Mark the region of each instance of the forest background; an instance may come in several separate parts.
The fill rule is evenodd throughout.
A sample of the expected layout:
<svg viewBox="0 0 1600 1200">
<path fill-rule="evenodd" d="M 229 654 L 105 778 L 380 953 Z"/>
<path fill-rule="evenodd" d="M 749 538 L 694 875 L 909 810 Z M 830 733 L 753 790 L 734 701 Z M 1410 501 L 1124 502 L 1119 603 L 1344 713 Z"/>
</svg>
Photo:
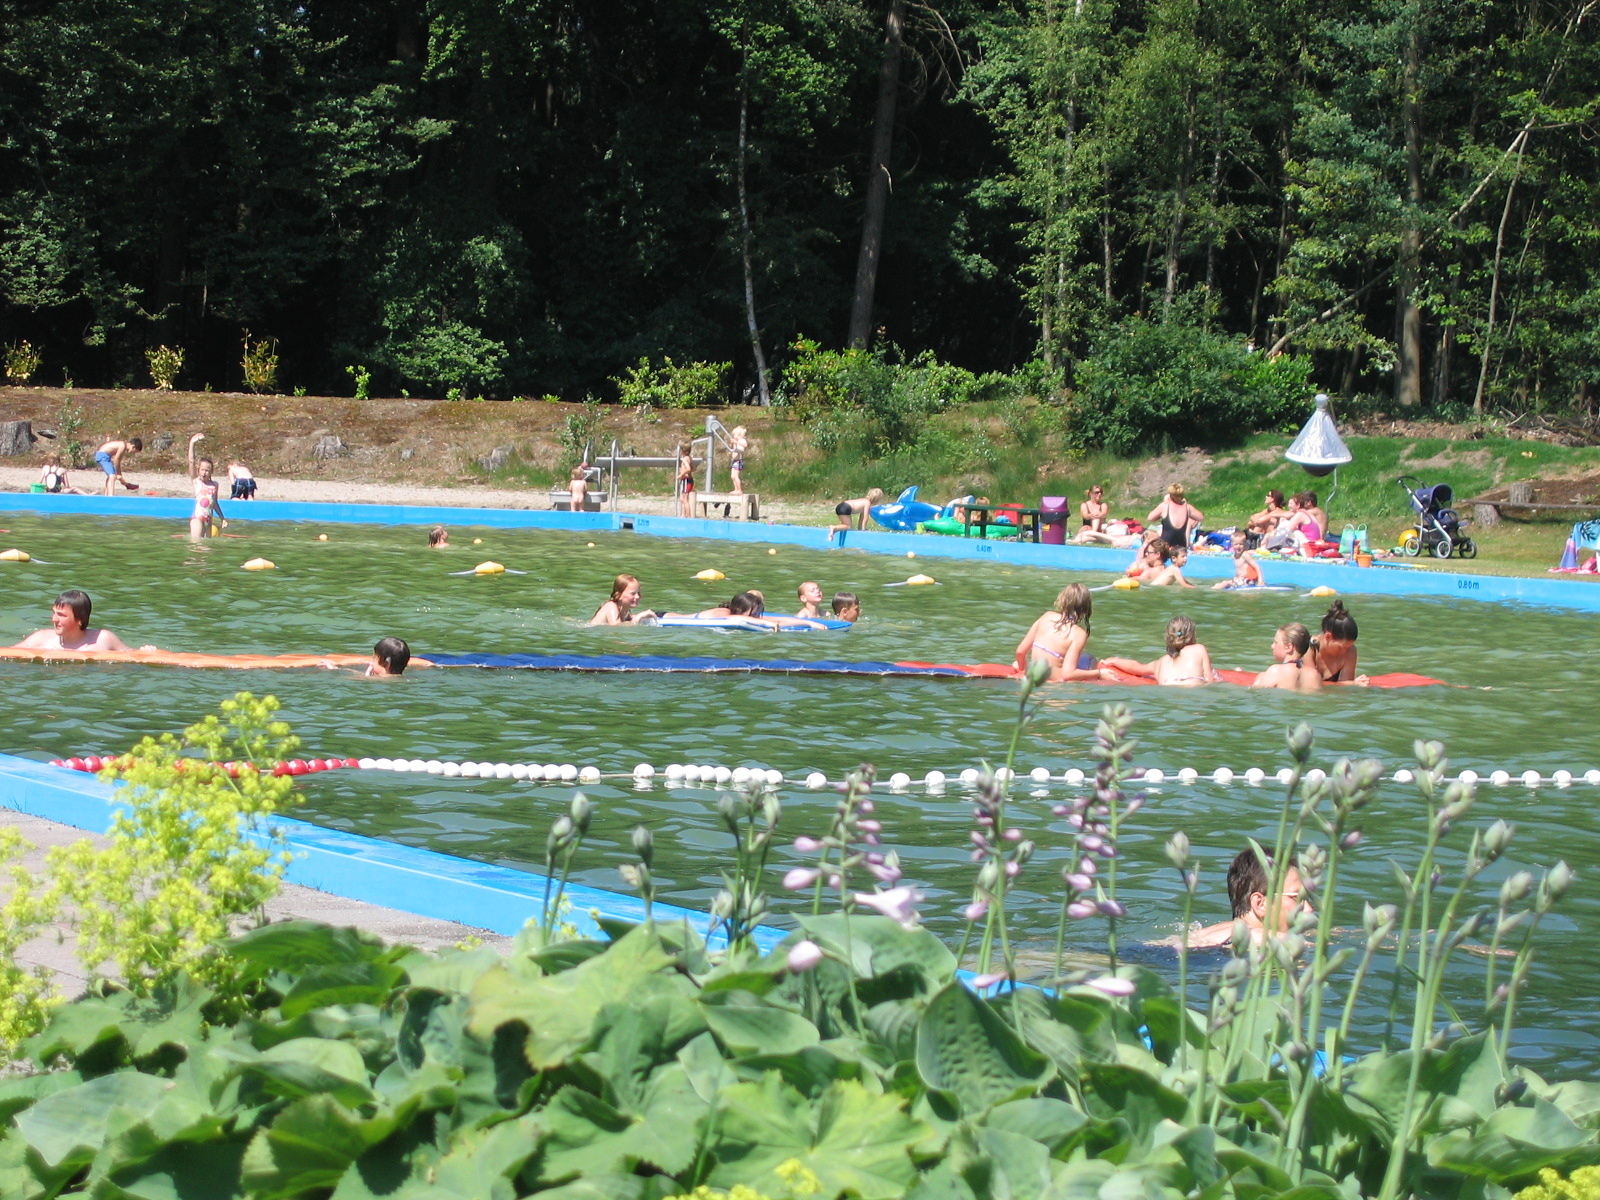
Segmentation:
<svg viewBox="0 0 1600 1200">
<path fill-rule="evenodd" d="M 183 347 L 186 386 L 239 387 L 241 337 L 271 346 L 283 382 L 322 393 L 512 396 L 615 397 L 631 366 L 708 363 L 723 399 L 752 402 L 838 347 L 1004 375 L 1035 395 L 1082 385 L 1085 366 L 1117 359 L 1117 386 L 1186 355 L 1232 371 L 1246 341 L 1299 359 L 1275 389 L 1305 384 L 1448 412 L 1593 408 L 1600 363 L 1595 0 L 1254 0 L 951 0 L 939 8 L 896 0 L 471 0 L 5 0 L 0 14 L 0 340 L 33 343 L 50 373 L 95 386 L 145 385 L 153 347 Z"/>
</svg>

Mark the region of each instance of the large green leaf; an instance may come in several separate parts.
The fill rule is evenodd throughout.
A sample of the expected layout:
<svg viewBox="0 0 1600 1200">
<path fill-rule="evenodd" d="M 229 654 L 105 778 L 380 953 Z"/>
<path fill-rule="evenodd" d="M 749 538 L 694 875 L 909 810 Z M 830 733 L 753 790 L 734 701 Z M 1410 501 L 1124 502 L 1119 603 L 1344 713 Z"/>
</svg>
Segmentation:
<svg viewBox="0 0 1600 1200">
<path fill-rule="evenodd" d="M 276 971 L 295 977 L 310 967 L 363 962 L 394 961 L 407 953 L 403 948 L 386 946 L 375 934 L 349 927 L 336 927 L 308 920 L 291 920 L 263 925 L 232 940 L 228 945 L 229 952 L 251 975 L 260 976 Z"/>
<path fill-rule="evenodd" d="M 558 1066 L 590 1042 L 600 1010 L 609 1003 L 642 1003 L 650 996 L 689 988 L 687 981 L 661 974 L 674 962 L 647 929 L 635 928 L 605 952 L 555 976 L 530 977 L 505 965 L 491 969 L 480 978 L 472 992 L 469 1029 L 485 1038 L 507 1022 L 520 1021 L 530 1029 L 525 1046 L 528 1062 L 538 1071 Z"/>
<path fill-rule="evenodd" d="M 1475 1131 L 1458 1130 L 1433 1139 L 1427 1144 L 1428 1163 L 1502 1183 L 1567 1160 L 1570 1152 L 1592 1141 L 1590 1134 L 1573 1123 L 1563 1112 L 1543 1099 L 1536 1097 L 1531 1107 L 1504 1107 L 1497 1111 Z"/>
<path fill-rule="evenodd" d="M 60 1054 L 79 1065 L 85 1074 L 95 1074 L 110 1070 L 130 1059 L 142 1059 L 168 1046 L 188 1048 L 204 1040 L 206 1025 L 204 1010 L 213 993 L 184 976 L 146 997 L 115 989 L 103 995 L 89 995 L 56 1010 L 46 1028 L 27 1043 L 29 1051 L 39 1062 L 48 1062 Z"/>
<path fill-rule="evenodd" d="M 1188 1102 L 1184 1096 L 1166 1087 L 1151 1073 L 1125 1063 L 1086 1063 L 1082 1078 L 1085 1108 L 1090 1116 L 1106 1119 L 1117 1119 L 1126 1123 L 1139 1147 L 1151 1145 L 1161 1121 L 1181 1121 L 1187 1113 Z"/>
<path fill-rule="evenodd" d="M 54 1167 L 69 1160 L 88 1162 L 106 1139 L 109 1128 L 136 1123 L 156 1104 L 170 1085 L 167 1080 L 129 1070 L 97 1078 L 42 1098 L 15 1118 L 16 1127 L 45 1164 Z"/>
<path fill-rule="evenodd" d="M 986 1127 L 1020 1135 L 1041 1143 L 1054 1152 L 1085 1124 L 1087 1119 L 1084 1114 L 1064 1101 L 1047 1097 L 1031 1097 L 999 1105 L 990 1111 L 984 1122 Z"/>
<path fill-rule="evenodd" d="M 775 1173 L 778 1166 L 793 1158 L 819 1178 L 824 1197 L 850 1193 L 864 1200 L 892 1200 L 903 1193 L 917 1173 L 907 1150 L 926 1135 L 929 1128 L 906 1113 L 898 1096 L 872 1094 L 856 1081 L 841 1081 L 830 1086 L 813 1106 L 771 1073 L 757 1083 L 731 1085 L 722 1092 L 714 1146 L 717 1163 L 711 1183 L 727 1189 L 740 1182 L 768 1195 L 781 1194 L 788 1185 Z"/>
<path fill-rule="evenodd" d="M 782 1009 L 765 1006 L 703 1004 L 700 1011 L 712 1032 L 733 1056 L 756 1054 L 778 1055 L 791 1054 L 821 1041 L 816 1027 L 802 1016 Z"/>
<path fill-rule="evenodd" d="M 974 996 L 965 986 L 958 982 L 947 985 L 929 1004 L 918 1025 L 916 1059 L 919 1073 L 927 1087 L 952 1094 L 966 1114 L 975 1114 L 1004 1102 L 1035 1093 L 1054 1074 L 1048 1059 L 1025 1045 L 990 1005 Z"/>
<path fill-rule="evenodd" d="M 395 1130 L 394 1117 L 387 1115 L 365 1120 L 356 1117 L 328 1094 L 315 1094 L 299 1099 L 281 1111 L 267 1128 L 259 1130 L 244 1154 L 242 1176 L 252 1200 L 274 1200 L 336 1185 L 343 1174 L 368 1148 L 382 1141 Z"/>
<path fill-rule="evenodd" d="M 204 1144 L 172 1143 L 137 1165 L 114 1172 L 109 1180 L 118 1190 L 118 1199 L 137 1200 L 233 1200 L 244 1195 L 241 1177 L 241 1161 L 245 1149 L 244 1145 L 225 1143 Z"/>
<path fill-rule="evenodd" d="M 23 1076 L 14 1076 L 0 1079 L 0 1127 L 8 1125 L 13 1115 L 31 1106 L 44 1097 L 78 1085 L 84 1080 L 76 1071 L 53 1071 Z"/>
<path fill-rule="evenodd" d="M 868 978 L 887 974 L 901 968 L 911 968 L 923 981 L 922 992 L 929 993 L 952 981 L 957 964 L 954 955 L 941 939 L 923 927 L 907 929 L 889 917 L 859 914 L 847 917 L 843 914 L 827 914 L 819 916 L 803 916 L 797 919 L 805 935 L 823 945 L 841 959 L 846 958 L 845 947 L 849 947 L 859 974 Z"/>
<path fill-rule="evenodd" d="M 290 1019 L 319 1008 L 337 1005 L 365 1004 L 381 1006 L 405 973 L 399 966 L 387 962 L 366 961 L 316 965 L 300 974 L 279 1005 L 282 1018 Z"/>
<path fill-rule="evenodd" d="M 1584 1081 L 1570 1081 L 1555 1085 L 1546 1092 L 1545 1097 L 1579 1126 L 1590 1130 L 1600 1128 L 1600 1083 Z"/>
<path fill-rule="evenodd" d="M 356 1047 L 347 1041 L 306 1037 L 294 1039 L 274 1046 L 241 1064 L 241 1070 L 259 1079 L 274 1094 L 291 1099 L 325 1092 L 350 1107 L 373 1100 L 364 1061 Z"/>
<path fill-rule="evenodd" d="M 369 1168 L 370 1153 L 357 1160 L 344 1174 L 330 1200 L 511 1200 L 518 1192 L 512 1179 L 539 1146 L 543 1130 L 536 1117 L 530 1116 L 499 1123 L 486 1129 L 465 1129 L 452 1139 L 448 1152 L 441 1157 L 436 1154 L 414 1155 L 403 1165 L 410 1173 L 398 1182 L 387 1178 L 384 1172 Z M 391 1139 L 375 1149 L 384 1151 L 395 1139 Z"/>
<path fill-rule="evenodd" d="M 622 1111 L 591 1094 L 572 1087 L 563 1088 L 540 1115 L 550 1134 L 539 1163 L 540 1178 L 553 1183 L 577 1175 L 625 1173 L 641 1162 L 672 1175 L 688 1169 L 699 1143 L 697 1125 L 710 1108 L 696 1093 L 684 1068 L 675 1062 L 661 1069 L 648 1082 L 639 1105 L 632 1111 Z"/>
</svg>

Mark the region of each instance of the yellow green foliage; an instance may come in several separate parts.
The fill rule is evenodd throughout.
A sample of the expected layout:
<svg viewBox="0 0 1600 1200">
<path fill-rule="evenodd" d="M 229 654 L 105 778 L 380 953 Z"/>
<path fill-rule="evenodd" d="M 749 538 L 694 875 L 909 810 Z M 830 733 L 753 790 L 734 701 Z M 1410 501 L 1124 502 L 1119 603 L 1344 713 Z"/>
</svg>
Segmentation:
<svg viewBox="0 0 1600 1200">
<path fill-rule="evenodd" d="M 232 981 L 230 960 L 215 949 L 238 917 L 259 909 L 278 889 L 287 856 L 265 822 L 293 798 L 292 778 L 265 773 L 248 764 L 277 762 L 290 756 L 298 743 L 284 723 L 272 719 L 279 702 L 242 692 L 221 706 L 223 720 L 212 714 L 177 737 L 146 738 L 135 747 L 118 772 L 127 785 L 119 795 L 128 805 L 116 813 L 105 849 L 86 841 L 52 849 L 50 898 L 75 910 L 81 960 L 92 969 L 109 961 L 126 987 L 143 994 L 183 971 L 224 992 Z M 228 760 L 240 763 L 236 779 L 216 763 Z"/>
<path fill-rule="evenodd" d="M 0 1054 L 9 1059 L 19 1042 L 41 1029 L 56 998 L 51 993 L 48 970 L 42 967 L 28 968 L 17 962 L 17 951 L 46 928 L 50 919 L 50 906 L 39 897 L 33 875 L 18 861 L 30 846 L 15 828 L 0 828 L 0 872 L 10 876 L 11 890 L 4 905 L 0 907 Z"/>
<path fill-rule="evenodd" d="M 1517 1192 L 1514 1200 L 1600 1200 L 1600 1166 L 1587 1166 L 1575 1169 L 1569 1177 L 1564 1178 L 1553 1168 L 1544 1168 L 1539 1173 L 1540 1183 Z"/>
<path fill-rule="evenodd" d="M 803 1200 L 820 1192 L 821 1182 L 818 1176 L 796 1158 L 790 1158 L 773 1170 L 787 1185 L 784 1197 L 771 1197 L 744 1184 L 736 1184 L 729 1190 L 716 1189 L 703 1184 L 692 1192 L 669 1198 L 669 1200 Z"/>
</svg>

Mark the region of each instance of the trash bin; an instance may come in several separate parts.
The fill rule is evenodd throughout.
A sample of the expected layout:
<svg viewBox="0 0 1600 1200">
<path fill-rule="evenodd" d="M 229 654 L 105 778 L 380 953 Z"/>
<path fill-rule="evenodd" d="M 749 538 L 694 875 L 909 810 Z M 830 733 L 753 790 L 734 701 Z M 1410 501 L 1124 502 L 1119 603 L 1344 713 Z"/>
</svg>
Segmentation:
<svg viewBox="0 0 1600 1200">
<path fill-rule="evenodd" d="M 1040 540 L 1041 544 L 1064 545 L 1067 540 L 1067 524 L 1069 507 L 1067 497 L 1047 496 L 1040 500 Z"/>
</svg>

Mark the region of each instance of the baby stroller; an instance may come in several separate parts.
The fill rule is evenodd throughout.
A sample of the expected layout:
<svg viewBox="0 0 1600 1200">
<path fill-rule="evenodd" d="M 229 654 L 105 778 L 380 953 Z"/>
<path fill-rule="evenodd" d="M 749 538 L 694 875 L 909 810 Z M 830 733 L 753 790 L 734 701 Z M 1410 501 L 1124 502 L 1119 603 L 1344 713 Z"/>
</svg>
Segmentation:
<svg viewBox="0 0 1600 1200">
<path fill-rule="evenodd" d="M 1414 527 L 1403 532 L 1400 538 L 1400 550 L 1409 557 L 1416 557 L 1427 551 L 1440 560 L 1449 559 L 1454 553 L 1468 559 L 1476 557 L 1477 548 L 1473 540 L 1462 532 L 1460 518 L 1450 506 L 1453 500 L 1453 489 L 1447 484 L 1426 485 L 1414 477 L 1403 475 L 1396 480 L 1406 491 L 1418 521 Z"/>
</svg>

